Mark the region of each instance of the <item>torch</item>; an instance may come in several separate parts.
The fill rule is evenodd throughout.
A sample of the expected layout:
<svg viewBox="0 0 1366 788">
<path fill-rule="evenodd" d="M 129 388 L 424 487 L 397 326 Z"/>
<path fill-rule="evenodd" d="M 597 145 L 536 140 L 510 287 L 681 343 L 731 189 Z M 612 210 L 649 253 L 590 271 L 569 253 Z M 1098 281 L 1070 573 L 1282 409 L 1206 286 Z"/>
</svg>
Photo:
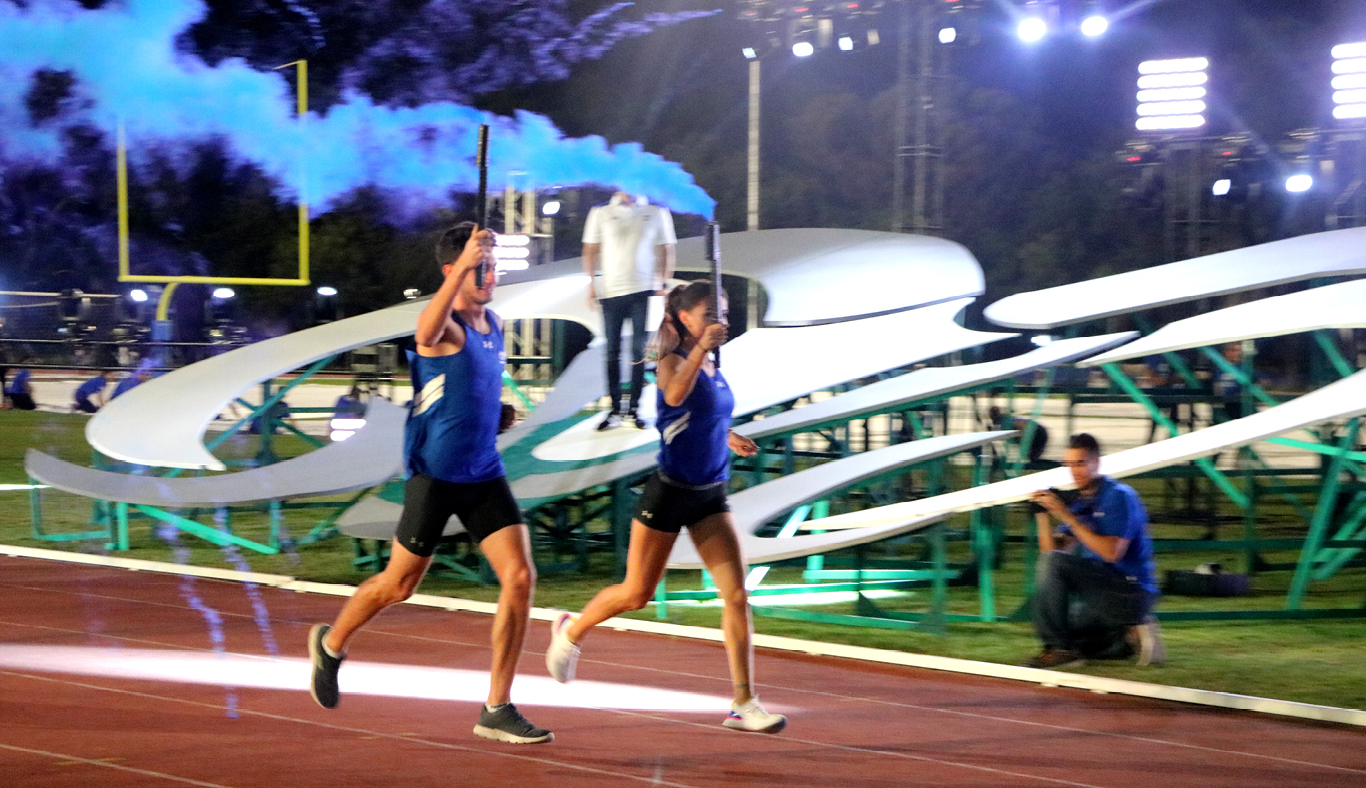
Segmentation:
<svg viewBox="0 0 1366 788">
<path fill-rule="evenodd" d="M 722 287 L 721 256 L 719 239 L 720 233 L 720 225 L 716 222 L 708 222 L 705 231 L 705 256 L 710 265 L 710 270 L 714 291 L 714 301 L 713 305 L 714 313 L 718 322 L 726 322 L 722 306 L 723 291 Z M 714 363 L 719 369 L 720 363 L 720 353 L 718 347 L 714 352 Z"/>
<path fill-rule="evenodd" d="M 476 164 L 478 168 L 477 211 L 478 229 L 483 230 L 487 229 L 489 220 L 487 194 L 488 158 L 488 148 L 489 126 L 485 124 L 481 124 L 478 129 Z M 482 255 L 479 263 L 475 269 L 475 282 L 476 288 L 481 289 L 485 286 L 486 264 Z"/>
</svg>

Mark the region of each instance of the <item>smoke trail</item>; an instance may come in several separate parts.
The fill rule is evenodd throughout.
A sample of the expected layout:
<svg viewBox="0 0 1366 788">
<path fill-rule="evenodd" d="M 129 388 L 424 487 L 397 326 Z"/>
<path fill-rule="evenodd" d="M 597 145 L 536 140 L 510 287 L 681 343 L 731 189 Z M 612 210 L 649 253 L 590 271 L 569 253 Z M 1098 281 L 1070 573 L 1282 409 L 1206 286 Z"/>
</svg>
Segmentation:
<svg viewBox="0 0 1366 788">
<path fill-rule="evenodd" d="M 208 628 L 209 640 L 218 659 L 226 659 L 225 640 L 221 614 L 215 609 L 206 604 L 197 591 L 194 577 L 187 575 L 182 577 L 179 586 L 180 595 L 190 607 L 200 613 Z M 159 522 L 156 527 L 156 534 L 172 548 L 176 563 L 188 566 L 190 557 L 189 549 L 181 544 L 179 538 L 179 530 L 169 523 Z M 238 718 L 239 697 L 235 686 L 224 685 L 227 716 L 231 718 Z"/>
<path fill-rule="evenodd" d="M 206 13 L 200 0 L 132 0 L 98 10 L 85 10 L 70 0 L 46 0 L 22 8 L 0 3 L 0 160 L 31 159 L 52 162 L 60 155 L 63 130 L 84 122 L 111 134 L 121 120 L 125 124 L 134 163 L 155 145 L 220 136 L 230 141 L 232 149 L 295 190 L 299 181 L 301 160 L 307 158 L 304 194 L 320 208 L 359 185 L 372 184 L 443 203 L 451 189 L 472 191 L 477 175 L 472 156 L 477 125 L 491 124 L 492 185 L 498 187 L 511 170 L 526 173 L 522 181 L 542 186 L 568 186 L 594 183 L 640 193 L 679 212 L 712 216 L 715 202 L 679 167 L 631 142 L 610 146 L 601 137 L 567 138 L 547 119 L 524 111 L 509 119 L 444 101 L 413 108 L 383 108 L 359 93 L 349 93 L 323 116 L 310 112 L 301 124 L 294 116 L 292 87 L 281 72 L 259 72 L 235 58 L 212 67 L 175 49 L 175 37 Z M 36 72 L 71 72 L 76 81 L 59 117 L 34 125 L 24 100 Z"/>
<path fill-rule="evenodd" d="M 243 586 L 253 610 L 254 620 L 261 635 L 264 647 L 271 657 L 279 658 L 280 654 L 270 621 L 270 614 L 257 584 L 245 580 Z M 219 547 L 226 560 L 239 571 L 249 574 L 254 570 L 235 544 L 224 544 Z M 281 541 L 292 560 L 297 564 L 299 559 L 292 539 L 283 534 Z M 221 531 L 227 531 L 225 515 L 222 509 L 215 511 L 215 526 Z"/>
</svg>

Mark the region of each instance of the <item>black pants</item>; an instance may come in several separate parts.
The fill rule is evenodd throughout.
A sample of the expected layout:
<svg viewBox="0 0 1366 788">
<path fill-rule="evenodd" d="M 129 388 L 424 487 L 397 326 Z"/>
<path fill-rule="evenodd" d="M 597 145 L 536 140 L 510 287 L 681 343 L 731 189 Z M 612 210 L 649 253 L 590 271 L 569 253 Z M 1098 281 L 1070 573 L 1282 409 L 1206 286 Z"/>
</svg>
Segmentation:
<svg viewBox="0 0 1366 788">
<path fill-rule="evenodd" d="M 652 291 L 641 291 L 623 296 L 601 299 L 606 337 L 606 365 L 608 392 L 612 399 L 612 410 L 620 413 L 621 385 L 620 363 L 621 343 L 621 333 L 624 321 L 629 318 L 632 325 L 631 359 L 632 363 L 630 379 L 629 404 L 625 410 L 632 412 L 637 410 L 644 381 L 645 368 L 643 362 L 648 337 L 646 328 L 649 301 Z"/>
<path fill-rule="evenodd" d="M 1103 649 L 1113 637 L 1122 635 L 1129 626 L 1141 623 L 1154 602 L 1140 586 L 1111 567 L 1070 553 L 1055 551 L 1040 555 L 1036 575 L 1033 617 L 1035 630 L 1045 647 L 1062 648 L 1089 654 Z"/>
</svg>

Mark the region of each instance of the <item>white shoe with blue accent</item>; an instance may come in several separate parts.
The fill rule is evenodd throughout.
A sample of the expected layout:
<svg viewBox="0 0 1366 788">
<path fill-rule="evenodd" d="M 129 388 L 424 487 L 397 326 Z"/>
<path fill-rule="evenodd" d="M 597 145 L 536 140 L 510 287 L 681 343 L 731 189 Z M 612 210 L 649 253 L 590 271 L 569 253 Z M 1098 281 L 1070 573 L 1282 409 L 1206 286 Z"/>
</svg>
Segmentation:
<svg viewBox="0 0 1366 788">
<path fill-rule="evenodd" d="M 722 723 L 725 727 L 745 731 L 767 733 L 777 733 L 784 729 L 786 722 L 786 716 L 768 713 L 760 706 L 757 695 L 743 704 L 733 705 L 730 714 Z"/>
<path fill-rule="evenodd" d="M 555 680 L 561 683 L 566 683 L 574 680 L 580 648 L 569 640 L 567 633 L 574 618 L 568 613 L 562 613 L 557 619 L 552 628 L 552 641 L 546 653 L 546 662 L 548 671 Z"/>
</svg>

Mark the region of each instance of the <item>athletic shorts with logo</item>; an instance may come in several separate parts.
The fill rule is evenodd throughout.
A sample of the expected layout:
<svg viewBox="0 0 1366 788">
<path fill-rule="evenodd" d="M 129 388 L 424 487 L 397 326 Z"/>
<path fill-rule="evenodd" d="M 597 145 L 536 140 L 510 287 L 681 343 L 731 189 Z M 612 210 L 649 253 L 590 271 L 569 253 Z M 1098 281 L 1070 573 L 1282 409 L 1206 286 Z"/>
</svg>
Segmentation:
<svg viewBox="0 0 1366 788">
<path fill-rule="evenodd" d="M 520 509 L 504 477 L 473 483 L 450 482 L 415 473 L 405 483 L 404 507 L 395 538 L 404 548 L 417 555 L 425 557 L 432 555 L 451 516 L 457 516 L 470 536 L 477 544 L 500 529 L 523 522 Z"/>
<path fill-rule="evenodd" d="M 656 472 L 648 481 L 637 505 L 635 519 L 654 530 L 677 534 L 685 527 L 694 525 L 709 516 L 730 511 L 726 493 L 727 483 L 723 481 L 700 487 L 688 485 L 665 477 L 662 473 Z"/>
</svg>

